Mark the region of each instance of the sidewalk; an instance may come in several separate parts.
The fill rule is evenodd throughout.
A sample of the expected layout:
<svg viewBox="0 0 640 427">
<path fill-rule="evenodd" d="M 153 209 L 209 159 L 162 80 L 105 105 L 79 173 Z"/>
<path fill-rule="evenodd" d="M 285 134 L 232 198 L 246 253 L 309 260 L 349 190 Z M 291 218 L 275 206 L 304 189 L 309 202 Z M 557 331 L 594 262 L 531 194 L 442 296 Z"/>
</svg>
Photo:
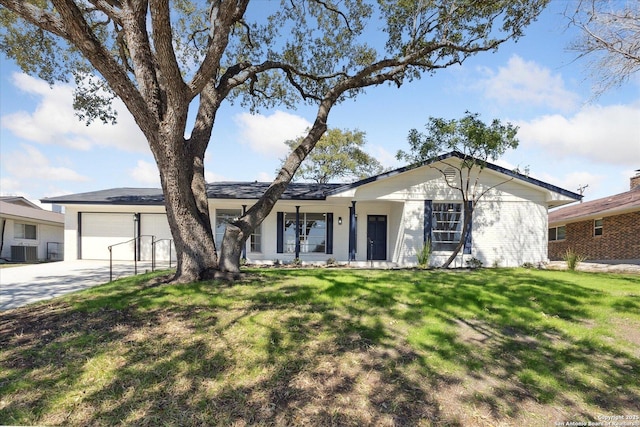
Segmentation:
<svg viewBox="0 0 640 427">
<path fill-rule="evenodd" d="M 15 308 L 38 301 L 48 299 L 108 282 L 110 277 L 109 262 L 105 261 L 76 260 L 0 268 L 0 311 Z M 113 262 L 113 281 L 122 277 L 134 275 L 134 262 Z M 151 270 L 151 262 L 138 262 L 137 269 L 138 274 Z"/>
<path fill-rule="evenodd" d="M 596 262 L 584 261 L 579 263 L 576 269 L 579 271 L 596 272 L 623 273 L 640 274 L 640 264 L 636 263 L 612 263 Z M 567 269 L 566 262 L 564 261 L 552 261 L 547 264 L 547 269 L 562 270 Z"/>
</svg>

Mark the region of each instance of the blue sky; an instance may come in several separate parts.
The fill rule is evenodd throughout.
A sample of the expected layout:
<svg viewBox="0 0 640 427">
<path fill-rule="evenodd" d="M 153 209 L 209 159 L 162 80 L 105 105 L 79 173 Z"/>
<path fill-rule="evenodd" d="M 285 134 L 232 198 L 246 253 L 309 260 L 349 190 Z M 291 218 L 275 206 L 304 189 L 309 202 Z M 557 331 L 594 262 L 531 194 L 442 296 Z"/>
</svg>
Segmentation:
<svg viewBox="0 0 640 427">
<path fill-rule="evenodd" d="M 630 178 L 640 166 L 640 76 L 594 100 L 585 62 L 566 48 L 577 32 L 568 26 L 562 14 L 567 2 L 555 0 L 531 26 L 520 40 L 503 45 L 497 53 L 482 53 L 457 66 L 404 85 L 399 89 L 392 85 L 370 88 L 356 99 L 335 107 L 329 118 L 329 127 L 365 130 L 367 137 L 367 150 L 387 167 L 404 166 L 395 160 L 397 149 L 407 149 L 406 136 L 411 128 L 422 129 L 429 117 L 460 118 L 466 111 L 477 112 L 487 123 L 495 118 L 518 125 L 520 146 L 504 155 L 498 163 L 511 168 L 528 167 L 532 176 L 572 191 L 586 184 L 585 201 L 627 191 Z M 71 87 L 64 85 L 49 86 L 44 82 L 25 75 L 5 57 L 0 58 L 0 194 L 5 195 L 22 195 L 33 201 L 46 197 L 118 187 L 159 187 L 157 168 L 144 139 L 127 111 L 118 103 L 119 123 L 113 127 L 95 123 L 87 127 L 73 115 Z M 287 149 L 283 141 L 298 136 L 314 120 L 315 110 L 307 107 L 294 110 L 274 109 L 251 115 L 239 106 L 225 105 L 219 113 L 205 161 L 207 181 L 270 181 Z"/>
</svg>

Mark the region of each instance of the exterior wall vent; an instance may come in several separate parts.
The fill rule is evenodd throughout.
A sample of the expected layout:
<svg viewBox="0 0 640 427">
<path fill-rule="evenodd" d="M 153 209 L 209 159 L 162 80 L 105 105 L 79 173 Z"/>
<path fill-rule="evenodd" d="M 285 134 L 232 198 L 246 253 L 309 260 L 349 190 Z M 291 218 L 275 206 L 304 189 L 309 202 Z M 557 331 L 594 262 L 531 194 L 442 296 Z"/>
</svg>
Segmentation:
<svg viewBox="0 0 640 427">
<path fill-rule="evenodd" d="M 456 171 L 455 169 L 451 167 L 447 167 L 443 172 L 445 177 L 448 182 L 454 182 L 456 178 Z"/>
</svg>

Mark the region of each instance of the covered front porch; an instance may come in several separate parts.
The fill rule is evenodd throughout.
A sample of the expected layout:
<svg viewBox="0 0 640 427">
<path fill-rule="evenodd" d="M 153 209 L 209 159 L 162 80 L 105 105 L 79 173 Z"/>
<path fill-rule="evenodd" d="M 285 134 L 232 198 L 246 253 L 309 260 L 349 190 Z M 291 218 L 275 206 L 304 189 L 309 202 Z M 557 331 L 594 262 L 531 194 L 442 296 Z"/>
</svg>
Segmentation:
<svg viewBox="0 0 640 427">
<path fill-rule="evenodd" d="M 260 233 L 261 244 L 259 249 L 254 245 L 248 244 L 244 254 L 248 263 L 287 264 L 294 263 L 320 265 L 330 263 L 345 264 L 362 267 L 391 268 L 399 265 L 416 264 L 416 254 L 421 248 L 424 242 L 423 229 L 423 202 L 335 200 L 319 201 L 279 201 L 261 226 Z"/>
</svg>

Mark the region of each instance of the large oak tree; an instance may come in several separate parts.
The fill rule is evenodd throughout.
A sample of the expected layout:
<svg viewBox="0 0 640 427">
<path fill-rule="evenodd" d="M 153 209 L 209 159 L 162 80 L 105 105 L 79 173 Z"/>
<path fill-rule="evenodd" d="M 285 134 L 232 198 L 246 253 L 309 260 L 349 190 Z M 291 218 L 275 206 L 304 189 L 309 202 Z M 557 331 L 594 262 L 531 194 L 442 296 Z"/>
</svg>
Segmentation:
<svg viewBox="0 0 640 427">
<path fill-rule="evenodd" d="M 170 228 L 176 245 L 178 261 L 175 282 L 198 280 L 211 271 L 238 272 L 241 249 L 253 229 L 265 219 L 302 162 L 326 130 L 331 108 L 344 99 L 360 95 L 365 88 L 388 82 L 398 85 L 463 61 L 476 53 L 495 50 L 502 42 L 520 37 L 528 24 L 537 17 L 548 0 L 380 0 L 376 2 L 353 0 L 289 0 L 275 1 L 225 0 L 0 0 L 0 47 L 26 72 L 52 82 L 74 78 L 77 85 L 75 106 L 83 120 L 115 120 L 109 103 L 114 96 L 121 99 L 143 132 L 158 165 Z M 217 251 L 212 234 L 204 175 L 204 158 L 219 107 L 233 99 L 252 109 L 280 104 L 291 108 L 303 101 L 317 106 L 315 121 L 296 149 L 289 155 L 270 187 L 242 217 L 228 226 L 221 247 Z M 189 108 L 195 111 L 194 124 L 187 129 Z"/>
</svg>

